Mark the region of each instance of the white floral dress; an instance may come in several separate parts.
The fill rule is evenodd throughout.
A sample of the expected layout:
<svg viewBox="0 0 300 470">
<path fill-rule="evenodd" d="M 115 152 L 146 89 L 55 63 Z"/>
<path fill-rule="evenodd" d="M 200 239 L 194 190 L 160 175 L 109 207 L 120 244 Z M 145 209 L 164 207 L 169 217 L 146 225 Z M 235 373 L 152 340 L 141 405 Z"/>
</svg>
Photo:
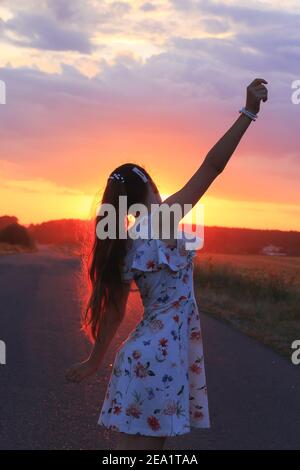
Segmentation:
<svg viewBox="0 0 300 470">
<path fill-rule="evenodd" d="M 128 251 L 125 258 L 123 275 L 124 281 L 135 280 L 140 292 L 144 308 L 143 318 L 117 351 L 98 424 L 114 430 L 131 434 L 153 436 L 174 436 L 188 433 L 192 427 L 201 428 L 210 428 L 202 339 L 199 315 L 193 289 L 193 259 L 195 251 L 187 250 L 184 239 L 177 239 L 177 245 L 173 246 L 157 239 L 144 240 L 139 239 L 132 241 L 132 246 Z"/>
</svg>

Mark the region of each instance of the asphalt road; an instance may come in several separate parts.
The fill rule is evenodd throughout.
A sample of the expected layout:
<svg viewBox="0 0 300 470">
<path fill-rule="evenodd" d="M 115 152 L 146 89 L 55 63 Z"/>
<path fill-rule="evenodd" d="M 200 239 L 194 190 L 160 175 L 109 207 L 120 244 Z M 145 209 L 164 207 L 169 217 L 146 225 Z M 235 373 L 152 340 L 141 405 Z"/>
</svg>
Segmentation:
<svg viewBox="0 0 300 470">
<path fill-rule="evenodd" d="M 116 348 L 138 321 L 142 312 L 138 294 L 133 294 L 129 302 L 128 313 L 98 375 L 79 385 L 67 383 L 64 378 L 65 367 L 85 357 L 90 346 L 79 332 L 79 305 L 76 285 L 80 282 L 78 261 L 74 258 L 62 255 L 44 249 L 36 254 L 9 255 L 0 257 L 0 339 L 7 343 L 7 365 L 0 365 L 0 449 L 112 449 L 117 435 L 97 425 L 97 419 L 104 396 Z M 167 449 L 300 449 L 300 368 L 253 340 L 232 329 L 225 324 L 202 314 L 201 318 L 204 339 L 209 401 L 212 426 L 209 430 L 194 430 L 185 436 L 168 439 Z"/>
</svg>

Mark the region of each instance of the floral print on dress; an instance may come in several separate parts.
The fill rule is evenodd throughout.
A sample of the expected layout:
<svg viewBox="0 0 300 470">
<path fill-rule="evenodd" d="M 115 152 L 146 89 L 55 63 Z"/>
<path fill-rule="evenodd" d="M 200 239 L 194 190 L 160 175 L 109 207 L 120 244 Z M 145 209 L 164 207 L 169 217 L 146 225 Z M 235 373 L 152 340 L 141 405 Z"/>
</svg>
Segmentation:
<svg viewBox="0 0 300 470">
<path fill-rule="evenodd" d="M 200 320 L 193 287 L 193 259 L 196 251 L 186 250 L 184 239 L 177 239 L 177 245 L 173 246 L 156 239 L 145 240 L 137 239 L 132 244 L 126 255 L 124 262 L 123 277 L 124 281 L 135 280 L 140 292 L 144 308 L 142 319 L 117 351 L 98 423 L 113 430 L 138 435 L 161 436 L 174 436 L 184 434 L 190 431 L 191 427 L 206 428 L 210 426 L 203 350 Z"/>
</svg>

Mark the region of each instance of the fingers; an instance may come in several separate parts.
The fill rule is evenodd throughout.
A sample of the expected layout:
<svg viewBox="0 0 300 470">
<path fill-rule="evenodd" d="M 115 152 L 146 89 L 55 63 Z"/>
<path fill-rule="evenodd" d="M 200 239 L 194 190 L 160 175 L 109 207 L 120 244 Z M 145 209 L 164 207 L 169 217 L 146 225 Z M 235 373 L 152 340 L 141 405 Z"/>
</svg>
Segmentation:
<svg viewBox="0 0 300 470">
<path fill-rule="evenodd" d="M 253 90 L 254 95 L 258 98 L 263 100 L 264 102 L 267 101 L 268 97 L 268 92 L 267 88 L 263 85 L 259 85 L 261 86 L 254 87 Z"/>
<path fill-rule="evenodd" d="M 97 371 L 97 367 L 92 363 L 88 360 L 80 363 L 75 364 L 66 371 L 65 376 L 65 377 L 68 381 L 77 383 L 80 382 L 87 377 L 93 374 Z"/>
<path fill-rule="evenodd" d="M 262 83 L 267 84 L 269 83 L 264 79 L 262 78 L 258 78 L 254 79 L 250 84 L 249 87 L 256 86 L 262 84 Z"/>
<path fill-rule="evenodd" d="M 78 383 L 82 378 L 80 373 L 77 368 L 73 367 L 71 367 L 71 368 L 67 370 L 65 376 L 68 381 L 72 382 L 76 382 Z"/>
<path fill-rule="evenodd" d="M 248 93 L 250 93 L 256 100 L 266 102 L 268 99 L 268 91 L 265 85 L 261 84 L 264 83 L 262 82 L 267 83 L 264 79 L 256 79 L 249 85 L 248 89 Z"/>
<path fill-rule="evenodd" d="M 265 90 L 255 90 L 252 92 L 256 95 L 254 96 L 267 96 L 267 91 Z"/>
<path fill-rule="evenodd" d="M 70 381 L 77 383 L 79 383 L 82 379 L 82 377 L 80 373 L 78 372 L 77 372 L 72 376 L 72 380 Z"/>
<path fill-rule="evenodd" d="M 256 85 L 258 86 L 254 86 L 253 89 L 258 90 L 263 90 L 267 91 L 267 88 L 263 85 Z"/>
<path fill-rule="evenodd" d="M 73 382 L 77 383 L 81 381 L 82 379 L 81 375 L 77 372 L 72 373 L 74 374 L 67 376 L 69 377 L 66 377 L 69 382 Z"/>
<path fill-rule="evenodd" d="M 252 85 L 254 86 L 249 86 L 248 89 L 250 92 L 256 91 L 254 92 L 259 91 L 263 91 L 267 93 L 268 90 L 267 89 L 265 86 L 266 85 Z"/>
</svg>

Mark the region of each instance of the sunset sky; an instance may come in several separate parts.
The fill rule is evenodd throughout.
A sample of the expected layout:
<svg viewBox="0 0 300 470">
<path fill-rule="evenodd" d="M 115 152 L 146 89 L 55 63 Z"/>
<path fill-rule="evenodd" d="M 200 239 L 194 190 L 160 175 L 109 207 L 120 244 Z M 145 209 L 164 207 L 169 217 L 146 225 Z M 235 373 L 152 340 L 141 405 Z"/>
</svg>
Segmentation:
<svg viewBox="0 0 300 470">
<path fill-rule="evenodd" d="M 207 152 L 238 117 L 238 110 L 245 104 L 245 87 L 256 77 L 264 77 L 269 83 L 269 102 L 263 105 L 258 120 L 252 124 L 225 170 L 212 185 L 204 197 L 205 225 L 300 230 L 300 138 L 300 106 L 292 103 L 292 82 L 300 79 L 300 0 L 209 1 L 205 0 L 124 1 L 62 0 L 0 1 L 0 79 L 6 83 L 6 104 L 0 104 L 1 132 L 0 179 L 0 215 L 16 215 L 23 224 L 59 218 L 88 217 L 94 195 L 104 188 L 109 173 L 117 166 L 128 161 L 139 163 L 150 172 L 164 197 L 179 189 L 199 167 Z"/>
</svg>

